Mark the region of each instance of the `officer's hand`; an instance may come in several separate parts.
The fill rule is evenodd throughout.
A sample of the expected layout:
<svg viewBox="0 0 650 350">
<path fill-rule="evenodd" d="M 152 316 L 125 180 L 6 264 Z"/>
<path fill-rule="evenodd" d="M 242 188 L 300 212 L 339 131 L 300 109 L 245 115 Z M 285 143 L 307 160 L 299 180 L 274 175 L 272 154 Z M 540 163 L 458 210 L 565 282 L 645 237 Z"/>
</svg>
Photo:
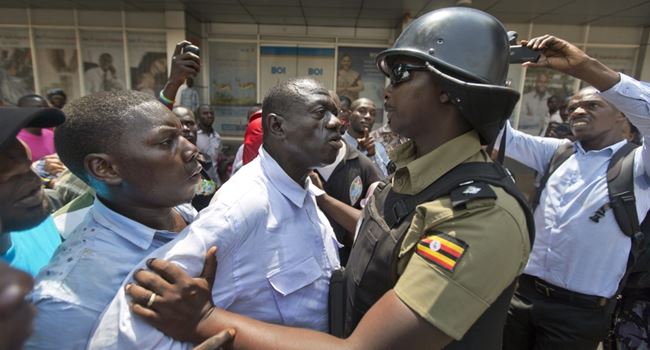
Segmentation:
<svg viewBox="0 0 650 350">
<path fill-rule="evenodd" d="M 367 156 L 371 157 L 375 155 L 375 144 L 374 140 L 369 134 L 368 128 L 364 128 L 364 134 L 363 138 L 357 140 L 361 149 L 366 151 L 367 155 Z"/>
<path fill-rule="evenodd" d="M 193 53 L 190 52 L 182 53 L 184 47 L 192 44 L 188 41 L 181 41 L 176 46 L 172 58 L 171 70 L 168 83 L 177 87 L 180 87 L 185 81 L 187 77 L 194 76 L 200 72 L 201 63 L 199 57 Z M 174 98 L 174 96 L 165 95 L 169 98 Z"/>
<path fill-rule="evenodd" d="M 23 342 L 30 336 L 32 329 L 32 321 L 35 314 L 35 309 L 30 302 L 25 300 L 25 296 L 30 292 L 33 287 L 33 279 L 27 274 L 11 267 L 4 263 L 0 262 L 0 349 L 21 349 Z"/>
<path fill-rule="evenodd" d="M 214 308 L 211 293 L 217 266 L 216 255 L 216 248 L 212 247 L 207 252 L 203 271 L 200 277 L 192 278 L 181 268 L 174 263 L 159 259 L 152 259 L 146 262 L 151 271 L 141 270 L 134 274 L 134 278 L 137 284 L 130 284 L 126 286 L 126 292 L 132 299 L 131 310 L 159 330 L 172 338 L 182 341 L 197 343 L 203 340 L 198 336 L 199 322 L 208 317 Z M 152 292 L 157 295 L 152 299 Z"/>
<path fill-rule="evenodd" d="M 521 44 L 537 51 L 540 51 L 543 55 L 538 62 L 527 62 L 522 65 L 529 67 L 544 67 L 554 69 L 567 74 L 574 75 L 576 70 L 589 61 L 589 56 L 577 47 L 562 39 L 549 35 L 545 35 L 528 40 L 522 40 Z"/>
</svg>

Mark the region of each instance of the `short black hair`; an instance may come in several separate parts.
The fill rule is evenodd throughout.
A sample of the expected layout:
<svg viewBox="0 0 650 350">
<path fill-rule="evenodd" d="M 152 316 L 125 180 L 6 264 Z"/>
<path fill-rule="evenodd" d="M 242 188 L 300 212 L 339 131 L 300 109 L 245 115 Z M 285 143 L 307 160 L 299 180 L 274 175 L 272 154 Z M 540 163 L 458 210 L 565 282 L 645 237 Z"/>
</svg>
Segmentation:
<svg viewBox="0 0 650 350">
<path fill-rule="evenodd" d="M 338 97 L 341 103 L 341 104 L 342 109 L 344 107 L 349 109 L 351 106 L 352 102 L 350 98 L 344 95 Z"/>
<path fill-rule="evenodd" d="M 302 104 L 305 99 L 304 93 L 306 87 L 309 91 L 322 90 L 322 93 L 329 96 L 329 91 L 323 87 L 315 80 L 307 78 L 297 78 L 282 82 L 271 88 L 263 100 L 262 109 L 262 117 L 265 118 L 271 113 L 285 116 L 291 114 L 292 110 L 296 104 Z"/>
<path fill-rule="evenodd" d="M 29 100 L 38 100 L 47 107 L 48 103 L 46 99 L 42 96 L 37 94 L 29 94 L 21 96 L 17 102 L 17 106 L 20 107 L 37 107 Z"/>
<path fill-rule="evenodd" d="M 145 117 L 139 107 L 146 103 L 160 103 L 149 94 L 130 90 L 101 92 L 79 98 L 68 104 L 62 109 L 67 118 L 63 124 L 55 129 L 54 141 L 56 150 L 60 158 L 70 171 L 87 183 L 89 179 L 84 166 L 84 160 L 87 155 L 93 153 L 107 153 L 119 146 L 126 129 L 132 127 L 134 119 Z"/>
</svg>

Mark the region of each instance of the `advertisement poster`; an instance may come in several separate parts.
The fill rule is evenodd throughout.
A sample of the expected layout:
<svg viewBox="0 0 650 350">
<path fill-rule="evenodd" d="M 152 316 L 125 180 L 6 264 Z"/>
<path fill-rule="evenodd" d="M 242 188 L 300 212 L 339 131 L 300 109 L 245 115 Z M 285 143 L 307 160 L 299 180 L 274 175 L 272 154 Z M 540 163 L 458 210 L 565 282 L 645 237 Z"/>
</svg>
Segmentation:
<svg viewBox="0 0 650 350">
<path fill-rule="evenodd" d="M 559 101 L 563 101 L 575 93 L 576 79 L 570 76 L 560 73 L 556 71 L 543 68 L 527 68 L 524 85 L 524 92 L 521 97 L 521 108 L 516 128 L 531 135 L 540 135 L 552 118 L 547 104 L 548 99 L 552 96 L 556 96 Z"/>
<path fill-rule="evenodd" d="M 70 100 L 81 96 L 76 43 L 76 38 L 74 30 L 34 29 L 34 37 L 40 89 L 40 94 L 45 96 L 48 90 L 56 88 L 62 89 L 66 94 Z"/>
<path fill-rule="evenodd" d="M 9 105 L 15 105 L 19 98 L 24 95 L 34 93 L 34 81 L 31 52 L 30 47 L 28 30 L 19 28 L 3 28 L 0 34 L 0 104 Z"/>
<path fill-rule="evenodd" d="M 263 92 L 283 81 L 298 77 L 308 77 L 320 82 L 328 89 L 332 89 L 334 86 L 333 78 L 335 49 L 331 48 L 318 48 L 291 46 L 263 46 L 261 49 L 260 61 L 261 69 L 261 86 Z"/>
<path fill-rule="evenodd" d="M 353 101 L 361 97 L 368 98 L 374 101 L 377 112 L 375 127 L 379 127 L 383 122 L 383 103 L 384 89 L 386 85 L 386 81 L 385 77 L 378 69 L 375 63 L 375 59 L 378 53 L 384 50 L 383 48 L 338 47 L 338 67 L 336 89 L 338 96 L 347 96 Z"/>
<path fill-rule="evenodd" d="M 167 80 L 167 68 L 166 37 L 165 33 L 137 32 L 128 32 L 127 37 L 129 62 L 129 66 L 131 79 L 131 89 L 147 93 L 156 96 L 163 88 Z"/>
<path fill-rule="evenodd" d="M 85 90 L 85 94 L 90 94 L 102 91 L 107 91 L 122 90 L 126 88 L 126 76 L 125 71 L 123 38 L 121 32 L 105 31 L 80 31 Z"/>
<path fill-rule="evenodd" d="M 211 42 L 209 47 L 210 77 L 210 102 L 215 108 L 215 130 L 223 135 L 243 136 L 247 123 L 247 110 L 257 102 L 257 45 L 253 43 L 233 43 Z"/>
</svg>

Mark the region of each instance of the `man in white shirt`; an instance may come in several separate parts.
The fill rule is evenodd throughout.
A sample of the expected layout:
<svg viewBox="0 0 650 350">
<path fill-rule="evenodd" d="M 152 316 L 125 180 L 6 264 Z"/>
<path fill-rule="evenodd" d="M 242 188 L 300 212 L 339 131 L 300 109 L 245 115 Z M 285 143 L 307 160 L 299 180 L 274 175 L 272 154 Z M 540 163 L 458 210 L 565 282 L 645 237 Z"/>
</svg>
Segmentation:
<svg viewBox="0 0 650 350">
<path fill-rule="evenodd" d="M 650 86 L 614 71 L 567 42 L 549 35 L 529 40 L 528 46 L 541 52 L 545 57 L 532 66 L 545 66 L 576 77 L 592 85 L 571 98 L 568 107 L 568 122 L 577 141 L 572 147 L 574 153 L 551 174 L 540 196 L 539 204 L 535 211 L 536 237 L 528 263 L 519 281 L 519 287 L 512 300 L 504 333 L 504 349 L 542 348 L 547 349 L 595 349 L 600 341 L 607 335 L 617 290 L 625 272 L 632 240 L 620 229 L 611 208 L 607 180 L 607 169 L 613 154 L 626 144 L 622 131 L 626 116 L 639 130 L 645 139 L 645 145 L 634 150 L 634 188 L 638 220 L 642 223 L 650 207 L 650 199 L 648 195 L 650 168 L 647 139 L 650 135 Z M 530 136 L 507 126 L 506 155 L 542 173 L 546 170 L 557 149 L 570 143 L 569 140 Z M 596 220 L 592 217 L 602 210 L 604 214 Z"/>
<path fill-rule="evenodd" d="M 521 101 L 522 105 L 518 126 L 518 130 L 520 130 L 531 135 L 539 135 L 543 127 L 544 123 L 549 115 L 547 101 L 551 94 L 547 91 L 549 80 L 547 73 L 539 73 L 536 77 L 535 84 L 532 90 L 522 95 Z"/>
<path fill-rule="evenodd" d="M 195 115 L 197 119 L 198 123 L 197 140 L 196 145 L 201 153 L 209 157 L 212 162 L 214 171 L 208 173 L 214 182 L 220 183 L 216 170 L 218 167 L 218 158 L 221 147 L 221 136 L 213 129 L 214 119 L 214 113 L 210 105 L 202 104 L 197 109 Z"/>
<path fill-rule="evenodd" d="M 263 103 L 264 142 L 259 157 L 235 174 L 219 191 L 208 208 L 203 210 L 194 224 L 177 240 L 149 256 L 171 260 L 193 275 L 200 275 L 207 249 L 216 245 L 219 265 L 215 278 L 218 282 L 212 292 L 214 302 L 222 308 L 268 322 L 325 331 L 328 327 L 328 304 L 329 282 L 332 270 L 339 268 L 338 243 L 331 227 L 323 213 L 317 207 L 314 196 L 314 188 L 308 177 L 310 169 L 334 162 L 341 146 L 340 123 L 335 116 L 336 106 L 328 91 L 315 81 L 308 79 L 299 79 L 282 83 L 270 90 Z M 190 348 L 191 344 L 178 342 L 158 331 L 131 312 L 123 287 L 106 310 L 96 329 L 89 345 L 90 349 L 183 349 Z M 153 294 L 148 297 L 155 308 L 155 298 L 165 298 Z M 135 280 L 146 271 L 135 272 Z M 125 282 L 131 282 L 133 277 L 128 277 Z"/>
</svg>

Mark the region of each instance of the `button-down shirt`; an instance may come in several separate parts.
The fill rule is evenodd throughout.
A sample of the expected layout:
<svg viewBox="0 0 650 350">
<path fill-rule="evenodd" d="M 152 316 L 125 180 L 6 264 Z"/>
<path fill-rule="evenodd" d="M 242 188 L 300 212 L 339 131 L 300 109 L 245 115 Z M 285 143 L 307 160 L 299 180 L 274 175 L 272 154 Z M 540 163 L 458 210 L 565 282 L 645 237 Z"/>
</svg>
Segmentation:
<svg viewBox="0 0 650 350">
<path fill-rule="evenodd" d="M 263 321 L 324 331 L 328 330 L 328 294 L 331 271 L 339 267 L 338 244 L 331 227 L 324 215 L 317 207 L 308 177 L 302 187 L 288 176 L 275 160 L 262 149 L 258 157 L 239 171 L 217 192 L 212 202 L 178 240 L 156 252 L 151 256 L 172 260 L 194 277 L 201 273 L 207 249 L 216 244 L 218 265 L 212 299 L 216 306 Z M 176 342 L 131 313 L 123 287 L 105 312 L 93 335 L 90 345 L 90 349 L 189 349 L 191 344 Z"/>
<path fill-rule="evenodd" d="M 196 145 L 199 151 L 210 158 L 216 170 L 218 161 L 218 156 L 220 151 L 221 145 L 221 138 L 219 134 L 215 131 L 209 134 L 202 130 L 198 128 L 197 135 L 197 140 Z M 213 180 L 218 181 L 214 177 Z"/>
<path fill-rule="evenodd" d="M 37 277 L 32 299 L 38 311 L 34 324 L 34 332 L 26 345 L 26 349 L 85 349 L 94 324 L 113 297 L 124 279 L 133 268 L 143 258 L 175 237 L 177 233 L 156 230 L 132 220 L 113 211 L 96 199 L 85 219 L 58 249 L 49 264 L 43 268 Z M 190 205 L 184 204 L 175 208 L 187 222 L 191 222 L 197 213 Z"/>
<path fill-rule="evenodd" d="M 385 148 L 379 141 L 375 141 L 375 152 L 374 156 L 368 156 L 376 167 L 379 172 L 381 177 L 385 179 L 388 175 L 388 171 L 387 168 L 390 161 L 388 154 Z M 355 137 L 354 137 L 347 132 L 343 136 L 344 139 L 351 147 L 359 149 L 359 143 Z M 367 156 L 367 150 L 358 150 L 362 153 Z"/>
<path fill-rule="evenodd" d="M 597 223 L 588 218 L 609 201 L 606 174 L 610 158 L 626 141 L 622 141 L 599 150 L 584 151 L 579 141 L 575 143 L 575 153 L 551 175 L 541 195 L 539 205 L 535 211 L 536 238 L 525 273 L 536 276 L 550 283 L 577 292 L 609 298 L 614 294 L 625 271 L 631 244 L 630 238 L 621 231 L 610 208 Z M 650 87 L 621 74 L 621 81 L 600 95 L 619 109 L 640 130 L 645 144 L 634 152 L 634 188 L 638 218 L 641 223 L 650 208 L 649 182 L 650 166 L 648 143 L 650 139 Z M 569 141 L 550 138 L 534 137 L 515 130 L 508 126 L 507 134 L 506 155 L 540 172 L 544 172 L 557 148 Z"/>
</svg>

